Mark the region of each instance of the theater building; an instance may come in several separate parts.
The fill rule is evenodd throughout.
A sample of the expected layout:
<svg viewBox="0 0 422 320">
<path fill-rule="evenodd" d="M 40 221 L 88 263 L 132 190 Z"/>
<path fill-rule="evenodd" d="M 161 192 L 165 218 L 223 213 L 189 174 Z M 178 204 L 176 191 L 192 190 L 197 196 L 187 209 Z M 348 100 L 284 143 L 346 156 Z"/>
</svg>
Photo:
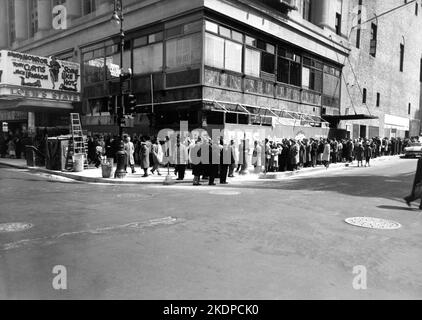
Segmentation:
<svg viewBox="0 0 422 320">
<path fill-rule="evenodd" d="M 395 110 L 400 102 L 386 105 L 386 101 L 379 109 L 368 111 L 359 109 L 362 98 L 353 89 L 353 83 L 372 82 L 366 85 L 368 92 L 372 92 L 378 77 L 383 78 L 392 89 L 396 76 L 384 77 L 375 61 L 369 70 L 378 71 L 373 81 L 361 66 L 363 51 L 355 48 L 350 37 L 352 2 L 339 0 L 294 0 L 290 1 L 268 0 L 255 1 L 247 0 L 123 0 L 125 39 L 123 54 L 123 70 L 130 68 L 134 71 L 130 82 L 124 85 L 125 94 L 132 93 L 136 96 L 138 112 L 125 128 L 126 132 L 153 135 L 163 128 L 178 128 L 180 121 L 189 121 L 189 128 L 224 128 L 232 132 L 254 127 L 264 129 L 266 136 L 289 137 L 303 136 L 356 135 L 356 128 L 366 126 L 366 133 L 374 133 L 377 125 L 381 136 L 389 122 L 394 122 L 399 117 L 414 120 L 418 119 L 420 92 L 412 87 L 409 99 L 413 111 L 411 115 Z M 119 67 L 120 61 L 119 28 L 110 22 L 115 2 L 106 0 L 75 0 L 61 1 L 39 0 L 0 0 L 0 24 L 0 46 L 15 51 L 44 56 L 54 55 L 59 59 L 81 63 L 81 111 L 84 128 L 93 133 L 117 133 L 118 127 L 115 121 L 115 107 L 120 101 Z M 56 5 L 64 5 L 67 14 L 66 29 L 53 29 L 57 15 L 52 13 Z M 386 67 L 386 62 L 380 54 L 379 63 Z M 411 74 L 411 65 L 404 69 Z M 414 80 L 412 75 L 402 81 Z M 357 68 L 352 71 L 350 62 Z M 362 44 L 366 36 L 362 33 Z"/>
<path fill-rule="evenodd" d="M 4 133 L 10 133 L 15 136 L 24 134 L 35 135 L 37 128 L 56 133 L 68 131 L 69 127 L 69 114 L 80 101 L 80 65 L 76 63 L 5 50 L 0 50 L 0 111 L 0 119 Z"/>
</svg>

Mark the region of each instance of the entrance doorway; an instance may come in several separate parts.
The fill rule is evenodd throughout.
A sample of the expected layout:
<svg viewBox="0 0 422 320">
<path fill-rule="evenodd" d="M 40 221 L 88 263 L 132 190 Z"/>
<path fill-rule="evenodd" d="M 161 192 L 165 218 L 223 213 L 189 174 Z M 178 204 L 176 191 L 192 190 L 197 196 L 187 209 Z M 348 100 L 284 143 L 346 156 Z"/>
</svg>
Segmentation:
<svg viewBox="0 0 422 320">
<path fill-rule="evenodd" d="M 367 126 L 363 125 L 361 125 L 360 128 L 360 138 L 367 138 Z"/>
</svg>

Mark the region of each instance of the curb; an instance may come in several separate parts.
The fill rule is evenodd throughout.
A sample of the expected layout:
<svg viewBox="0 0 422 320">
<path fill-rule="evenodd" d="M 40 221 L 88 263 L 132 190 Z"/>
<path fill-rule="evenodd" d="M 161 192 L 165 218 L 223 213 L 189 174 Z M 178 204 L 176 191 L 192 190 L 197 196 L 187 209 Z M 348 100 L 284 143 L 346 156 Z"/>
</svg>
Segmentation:
<svg viewBox="0 0 422 320">
<path fill-rule="evenodd" d="M 159 185 L 192 184 L 192 180 L 177 181 L 176 179 L 172 179 L 171 183 L 166 183 L 166 175 L 163 175 L 163 181 L 127 181 L 109 178 L 111 179 L 96 177 L 87 177 L 70 174 L 65 172 L 49 170 L 39 167 L 30 167 L 23 165 L 19 165 L 3 162 L 0 159 L 0 164 L 9 167 L 19 169 L 28 170 L 31 172 L 39 172 L 67 178 L 75 181 L 79 181 L 87 183 L 108 184 L 131 185 Z M 306 168 L 310 170 L 303 170 L 292 172 L 262 174 L 256 175 L 255 179 L 247 179 L 239 181 L 232 181 L 235 183 L 249 181 L 247 182 L 263 180 L 280 180 L 284 178 L 301 175 L 303 173 L 315 172 L 320 171 L 325 171 L 325 167 L 318 167 L 316 168 Z M 391 160 L 395 158 L 400 158 L 397 156 L 389 156 L 389 157 L 373 159 L 374 162 Z M 332 165 L 330 166 L 334 169 L 345 167 L 345 164 Z M 254 176 L 252 172 L 249 176 Z"/>
</svg>

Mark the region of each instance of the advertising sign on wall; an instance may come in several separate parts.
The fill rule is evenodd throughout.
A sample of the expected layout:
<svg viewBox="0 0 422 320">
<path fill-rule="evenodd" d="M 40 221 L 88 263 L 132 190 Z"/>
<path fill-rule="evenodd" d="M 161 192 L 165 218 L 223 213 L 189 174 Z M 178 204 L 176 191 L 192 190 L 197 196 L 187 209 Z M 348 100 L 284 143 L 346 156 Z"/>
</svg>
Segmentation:
<svg viewBox="0 0 422 320">
<path fill-rule="evenodd" d="M 80 76 L 80 65 L 77 63 L 58 60 L 54 57 L 47 58 L 28 54 L 4 50 L 0 50 L 0 84 L 2 87 L 11 88 L 10 94 L 43 99 L 47 99 L 65 101 L 80 101 L 80 96 L 81 85 Z"/>
</svg>

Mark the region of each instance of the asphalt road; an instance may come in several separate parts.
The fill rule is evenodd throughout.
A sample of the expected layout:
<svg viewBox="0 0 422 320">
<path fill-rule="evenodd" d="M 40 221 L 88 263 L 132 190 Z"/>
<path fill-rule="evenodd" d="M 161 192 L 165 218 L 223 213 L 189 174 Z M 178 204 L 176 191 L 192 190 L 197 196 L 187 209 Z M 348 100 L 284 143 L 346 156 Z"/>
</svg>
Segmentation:
<svg viewBox="0 0 422 320">
<path fill-rule="evenodd" d="M 410 189 L 416 164 L 415 160 L 396 159 L 377 163 L 375 167 L 367 168 L 351 167 L 308 174 L 280 181 L 261 181 L 225 187 L 95 185 L 78 183 L 8 168 L 0 168 L 0 223 L 24 222 L 33 224 L 32 228 L 23 232 L 0 233 L 0 298 L 7 299 L 334 299 L 422 299 L 422 215 L 417 203 L 409 210 L 401 199 Z M 394 220 L 403 226 L 397 230 L 377 230 L 361 228 L 345 224 L 344 219 L 357 216 L 367 216 Z M 55 290 L 53 268 L 58 265 L 66 267 L 67 290 Z M 353 288 L 356 275 L 352 272 L 356 266 L 364 266 L 367 273 L 367 288 L 363 290 Z"/>
</svg>

